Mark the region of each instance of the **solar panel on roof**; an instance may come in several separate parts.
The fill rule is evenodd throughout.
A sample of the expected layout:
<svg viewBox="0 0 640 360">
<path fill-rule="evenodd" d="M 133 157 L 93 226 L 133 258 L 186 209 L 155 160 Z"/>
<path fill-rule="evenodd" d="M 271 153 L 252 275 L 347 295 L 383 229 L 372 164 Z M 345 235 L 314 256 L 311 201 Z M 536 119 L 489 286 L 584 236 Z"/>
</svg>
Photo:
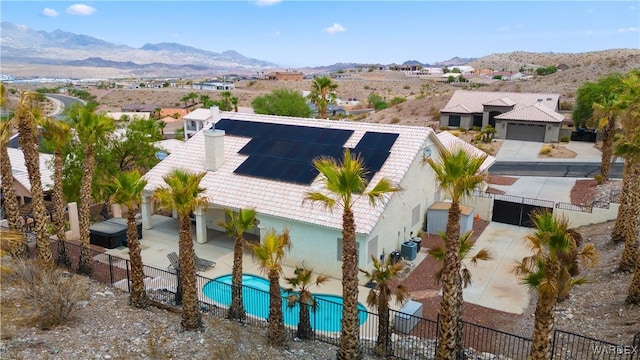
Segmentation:
<svg viewBox="0 0 640 360">
<path fill-rule="evenodd" d="M 358 149 L 384 150 L 387 151 L 392 147 L 399 135 L 400 134 L 394 133 L 368 132 L 366 132 L 358 143 L 355 148 Z"/>
</svg>

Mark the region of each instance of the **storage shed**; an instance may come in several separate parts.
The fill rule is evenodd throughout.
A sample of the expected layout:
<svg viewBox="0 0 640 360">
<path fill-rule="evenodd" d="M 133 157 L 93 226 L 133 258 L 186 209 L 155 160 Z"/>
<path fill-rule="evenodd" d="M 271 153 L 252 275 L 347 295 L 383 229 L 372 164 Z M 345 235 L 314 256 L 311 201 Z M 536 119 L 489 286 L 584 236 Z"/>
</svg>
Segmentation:
<svg viewBox="0 0 640 360">
<path fill-rule="evenodd" d="M 437 234 L 441 231 L 446 231 L 446 227 L 448 218 L 448 214 L 451 204 L 448 202 L 437 202 L 427 209 L 427 233 L 432 234 Z M 461 210 L 460 227 L 460 234 L 473 230 L 473 219 L 475 214 L 475 210 L 469 206 L 460 205 Z"/>
</svg>

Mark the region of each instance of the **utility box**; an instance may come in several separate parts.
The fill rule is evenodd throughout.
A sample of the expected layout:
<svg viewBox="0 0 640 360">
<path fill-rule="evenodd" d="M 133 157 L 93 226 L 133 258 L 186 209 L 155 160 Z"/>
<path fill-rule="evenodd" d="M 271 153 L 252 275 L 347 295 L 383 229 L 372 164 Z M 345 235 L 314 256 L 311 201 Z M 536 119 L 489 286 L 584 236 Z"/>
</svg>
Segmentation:
<svg viewBox="0 0 640 360">
<path fill-rule="evenodd" d="M 411 261 L 415 260 L 417 256 L 417 251 L 418 247 L 415 241 L 406 241 L 402 243 L 401 248 L 401 256 L 405 259 Z"/>
<path fill-rule="evenodd" d="M 394 321 L 393 322 L 394 330 L 401 333 L 410 333 L 420 320 L 422 317 L 423 306 L 422 303 L 411 300 L 408 300 L 402 308 L 395 313 Z"/>
</svg>

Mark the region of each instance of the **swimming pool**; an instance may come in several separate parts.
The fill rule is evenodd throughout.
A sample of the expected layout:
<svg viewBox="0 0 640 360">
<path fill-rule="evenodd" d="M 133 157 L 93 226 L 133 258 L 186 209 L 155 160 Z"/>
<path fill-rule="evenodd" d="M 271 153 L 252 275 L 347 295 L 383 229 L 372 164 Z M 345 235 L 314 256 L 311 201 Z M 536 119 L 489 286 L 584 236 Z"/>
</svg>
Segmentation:
<svg viewBox="0 0 640 360">
<path fill-rule="evenodd" d="M 261 277 L 243 273 L 243 301 L 246 313 L 267 320 L 269 313 L 269 281 Z M 324 294 L 313 295 L 318 303 L 315 313 L 310 310 L 311 325 L 314 330 L 325 331 L 340 331 L 342 314 L 343 297 Z M 231 291 L 232 275 L 226 275 L 212 280 L 205 285 L 202 290 L 203 294 L 209 298 L 224 306 L 231 306 Z M 289 294 L 281 288 L 283 299 L 283 309 L 284 321 L 286 325 L 297 326 L 299 321 L 299 307 L 298 303 L 293 308 L 288 307 L 285 297 Z M 362 304 L 358 304 L 360 325 L 364 323 L 367 317 L 367 310 Z"/>
</svg>

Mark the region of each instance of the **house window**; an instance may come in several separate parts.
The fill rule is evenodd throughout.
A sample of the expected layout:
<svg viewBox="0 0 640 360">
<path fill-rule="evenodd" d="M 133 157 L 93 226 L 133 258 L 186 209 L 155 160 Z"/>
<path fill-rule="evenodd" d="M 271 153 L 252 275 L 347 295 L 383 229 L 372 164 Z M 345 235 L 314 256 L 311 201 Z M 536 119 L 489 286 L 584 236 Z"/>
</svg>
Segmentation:
<svg viewBox="0 0 640 360">
<path fill-rule="evenodd" d="M 420 214 L 421 206 L 419 203 L 417 206 L 413 208 L 412 213 L 412 226 L 415 226 L 419 223 L 420 219 Z"/>
<path fill-rule="evenodd" d="M 342 261 L 343 255 L 343 240 L 342 238 L 338 238 L 337 245 L 337 261 Z M 356 247 L 358 255 L 358 264 L 360 260 L 359 257 L 360 253 L 359 248 L 360 243 L 356 241 Z"/>
<path fill-rule="evenodd" d="M 480 115 L 477 114 L 473 115 L 473 126 L 475 126 L 481 128 L 482 126 L 483 115 Z"/>
<path fill-rule="evenodd" d="M 368 257 L 368 263 L 372 263 L 372 256 L 377 257 L 378 240 L 378 236 L 375 236 L 375 237 L 369 240 L 368 243 L 368 254 L 367 259 Z"/>
<path fill-rule="evenodd" d="M 459 127 L 460 125 L 461 120 L 461 116 L 459 115 L 449 115 L 449 119 L 448 126 L 453 127 Z"/>
</svg>

